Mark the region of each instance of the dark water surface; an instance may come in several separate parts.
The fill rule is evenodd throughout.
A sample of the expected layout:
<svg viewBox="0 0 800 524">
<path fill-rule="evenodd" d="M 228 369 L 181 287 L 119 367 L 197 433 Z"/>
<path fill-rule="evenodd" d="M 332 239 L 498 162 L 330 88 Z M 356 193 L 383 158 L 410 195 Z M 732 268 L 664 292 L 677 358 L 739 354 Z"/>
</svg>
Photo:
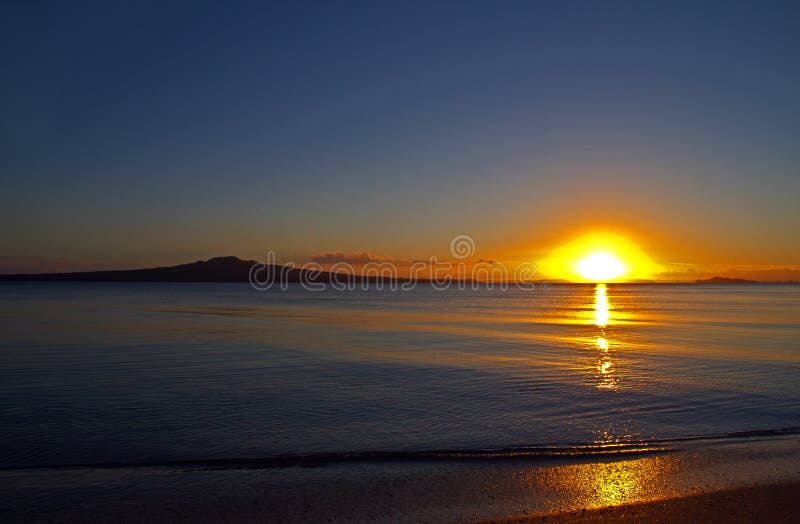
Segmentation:
<svg viewBox="0 0 800 524">
<path fill-rule="evenodd" d="M 591 452 L 599 444 L 649 441 L 746 431 L 758 434 L 800 426 L 800 286 L 609 285 L 604 286 L 555 285 L 546 290 L 436 290 L 421 286 L 409 293 L 380 290 L 310 292 L 298 287 L 261 293 L 243 284 L 5 283 L 0 292 L 0 468 L 66 464 L 163 463 L 241 459 L 271 460 L 278 455 L 311 455 L 374 451 L 411 454 L 444 449 L 470 453 L 484 448 L 537 448 Z"/>
</svg>

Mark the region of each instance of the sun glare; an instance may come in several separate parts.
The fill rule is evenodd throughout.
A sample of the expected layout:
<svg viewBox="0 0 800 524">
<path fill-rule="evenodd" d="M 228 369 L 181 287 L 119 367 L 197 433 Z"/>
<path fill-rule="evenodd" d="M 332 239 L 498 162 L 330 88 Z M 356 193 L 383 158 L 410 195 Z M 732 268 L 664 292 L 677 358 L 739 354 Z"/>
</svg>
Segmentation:
<svg viewBox="0 0 800 524">
<path fill-rule="evenodd" d="M 537 264 L 542 274 L 550 278 L 562 279 L 575 282 L 591 282 L 595 283 L 629 281 L 643 281 L 653 279 L 661 270 L 660 266 L 651 259 L 635 244 L 625 237 L 613 233 L 597 232 L 576 238 L 569 242 L 553 249 L 547 257 L 539 260 Z"/>
<path fill-rule="evenodd" d="M 598 282 L 603 282 L 616 279 L 625 273 L 625 266 L 616 256 L 603 252 L 597 252 L 589 255 L 579 261 L 577 265 L 577 269 L 580 275 L 587 280 Z"/>
</svg>

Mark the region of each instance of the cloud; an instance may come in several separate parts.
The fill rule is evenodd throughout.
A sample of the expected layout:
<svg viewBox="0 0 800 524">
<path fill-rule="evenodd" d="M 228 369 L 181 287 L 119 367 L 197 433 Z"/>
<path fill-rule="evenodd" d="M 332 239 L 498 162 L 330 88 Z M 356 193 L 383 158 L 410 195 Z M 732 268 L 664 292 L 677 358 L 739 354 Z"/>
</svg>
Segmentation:
<svg viewBox="0 0 800 524">
<path fill-rule="evenodd" d="M 391 257 L 378 255 L 363 251 L 352 252 L 347 254 L 340 251 L 328 252 L 312 255 L 310 258 L 311 261 L 324 265 L 338 263 L 346 263 L 359 265 L 361 264 L 391 262 L 395 261 Z"/>
</svg>

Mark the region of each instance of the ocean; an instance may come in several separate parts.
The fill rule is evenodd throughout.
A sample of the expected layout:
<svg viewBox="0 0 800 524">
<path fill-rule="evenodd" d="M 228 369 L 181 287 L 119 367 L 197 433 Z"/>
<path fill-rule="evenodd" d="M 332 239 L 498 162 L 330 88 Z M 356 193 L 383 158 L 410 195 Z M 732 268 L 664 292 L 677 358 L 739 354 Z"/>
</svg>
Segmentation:
<svg viewBox="0 0 800 524">
<path fill-rule="evenodd" d="M 286 290 L 255 291 L 247 284 L 3 283 L 0 287 L 0 467 L 4 470 L 62 466 L 112 467 L 196 464 L 264 467 L 349 460 L 385 460 L 495 453 L 588 453 L 691 439 L 794 433 L 800 425 L 800 287 L 795 285 L 555 285 L 531 290 L 472 289 L 439 291 L 421 284 L 411 291 L 368 290 L 311 292 L 293 284 Z"/>
</svg>

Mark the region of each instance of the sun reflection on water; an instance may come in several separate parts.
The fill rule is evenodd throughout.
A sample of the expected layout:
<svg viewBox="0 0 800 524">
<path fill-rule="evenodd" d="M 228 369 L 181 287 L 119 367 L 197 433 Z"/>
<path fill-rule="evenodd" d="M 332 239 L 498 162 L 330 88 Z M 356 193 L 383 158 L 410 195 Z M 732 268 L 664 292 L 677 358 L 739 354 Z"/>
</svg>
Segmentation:
<svg viewBox="0 0 800 524">
<path fill-rule="evenodd" d="M 595 289 L 594 302 L 594 325 L 599 328 L 599 332 L 595 340 L 595 347 L 599 353 L 599 358 L 596 364 L 594 372 L 597 382 L 596 386 L 598 389 L 613 390 L 618 390 L 618 382 L 615 372 L 615 368 L 611 356 L 611 344 L 607 332 L 607 328 L 611 320 L 611 307 L 608 299 L 607 288 L 605 284 L 598 284 Z"/>
<path fill-rule="evenodd" d="M 608 324 L 610 317 L 610 310 L 607 295 L 606 284 L 597 284 L 595 291 L 594 313 L 595 325 L 604 329 Z"/>
</svg>

